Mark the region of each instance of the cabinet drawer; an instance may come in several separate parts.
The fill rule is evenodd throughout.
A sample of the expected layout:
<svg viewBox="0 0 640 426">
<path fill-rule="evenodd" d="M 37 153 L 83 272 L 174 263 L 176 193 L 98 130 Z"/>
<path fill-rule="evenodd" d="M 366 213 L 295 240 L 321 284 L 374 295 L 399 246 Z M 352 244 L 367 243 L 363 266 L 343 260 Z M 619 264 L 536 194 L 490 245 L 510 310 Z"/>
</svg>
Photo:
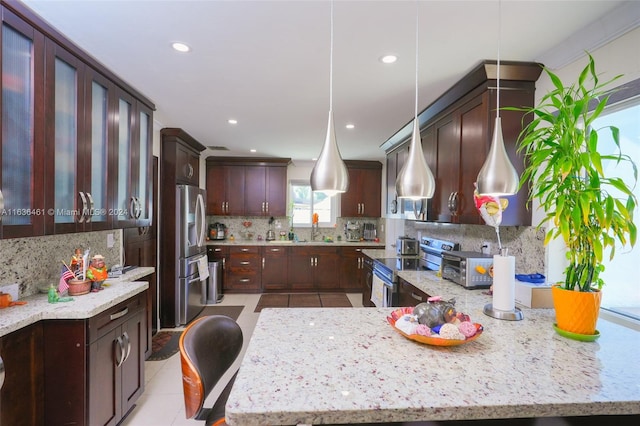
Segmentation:
<svg viewBox="0 0 640 426">
<path fill-rule="evenodd" d="M 259 254 L 260 252 L 260 246 L 240 246 L 236 247 L 229 247 L 229 252 L 232 256 L 235 254 Z"/>
<path fill-rule="evenodd" d="M 89 342 L 91 343 L 109 331 L 125 322 L 138 312 L 146 307 L 146 291 L 135 296 L 110 308 L 103 312 L 89 319 L 88 326 Z"/>
<path fill-rule="evenodd" d="M 233 273 L 229 275 L 227 282 L 225 282 L 225 286 L 232 289 L 239 290 L 259 290 L 261 287 L 261 278 L 259 274 L 254 272 L 252 273 Z"/>
<path fill-rule="evenodd" d="M 250 271 L 259 270 L 261 266 L 261 257 L 258 255 L 254 255 L 250 254 L 246 255 L 236 255 L 231 256 L 226 266 L 233 272 L 238 271 Z"/>
<path fill-rule="evenodd" d="M 427 300 L 430 296 L 424 292 L 420 290 L 414 286 L 403 280 L 399 280 L 399 290 L 400 304 L 403 306 L 415 306 L 420 303 L 427 302 Z"/>
</svg>

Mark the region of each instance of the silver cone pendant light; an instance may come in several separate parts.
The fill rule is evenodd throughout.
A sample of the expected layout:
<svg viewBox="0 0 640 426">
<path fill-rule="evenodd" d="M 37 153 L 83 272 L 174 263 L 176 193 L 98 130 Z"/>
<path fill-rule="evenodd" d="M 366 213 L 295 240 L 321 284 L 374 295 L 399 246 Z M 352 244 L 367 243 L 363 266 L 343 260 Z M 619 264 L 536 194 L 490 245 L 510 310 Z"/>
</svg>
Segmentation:
<svg viewBox="0 0 640 426">
<path fill-rule="evenodd" d="M 347 191 L 349 182 L 349 176 L 347 168 L 340 155 L 335 135 L 335 130 L 333 120 L 333 113 L 330 109 L 329 114 L 327 132 L 325 142 L 319 157 L 312 171 L 310 180 L 312 191 L 322 192 L 330 196 Z"/>
<path fill-rule="evenodd" d="M 418 23 L 418 2 L 416 2 L 416 60 L 415 83 L 415 105 L 412 138 L 410 144 L 409 155 L 403 167 L 396 178 L 396 192 L 398 198 L 405 198 L 413 200 L 427 199 L 433 197 L 435 189 L 435 179 L 424 157 L 421 140 L 418 117 Z"/>
<path fill-rule="evenodd" d="M 498 24 L 499 33 L 497 66 L 496 117 L 492 142 L 489 153 L 481 169 L 477 178 L 477 188 L 478 194 L 482 195 L 505 196 L 517 194 L 519 183 L 519 177 L 517 172 L 510 160 L 505 148 L 500 115 L 500 32 L 501 10 L 499 1 Z"/>
<path fill-rule="evenodd" d="M 346 192 L 349 184 L 349 175 L 345 164 L 341 157 L 336 140 L 332 106 L 333 100 L 333 0 L 331 3 L 330 72 L 330 100 L 327 133 L 324 145 L 313 169 L 311 173 L 310 184 L 313 192 L 322 192 L 330 196 Z"/>
</svg>

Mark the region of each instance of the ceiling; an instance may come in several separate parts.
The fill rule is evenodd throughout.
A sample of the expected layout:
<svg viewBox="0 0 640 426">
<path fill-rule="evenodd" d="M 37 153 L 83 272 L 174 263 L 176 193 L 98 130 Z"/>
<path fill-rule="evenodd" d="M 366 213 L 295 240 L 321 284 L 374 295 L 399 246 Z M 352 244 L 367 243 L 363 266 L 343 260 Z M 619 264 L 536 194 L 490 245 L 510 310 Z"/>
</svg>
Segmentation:
<svg viewBox="0 0 640 426">
<path fill-rule="evenodd" d="M 47 0 L 24 0 L 30 8 L 155 103 L 156 127 L 180 127 L 206 146 L 227 147 L 228 151 L 207 152 L 203 154 L 288 157 L 298 160 L 310 160 L 318 155 L 325 138 L 329 107 L 330 1 L 275 1 Z M 415 19 L 417 7 L 419 16 L 419 107 L 421 111 L 483 59 L 496 59 L 499 45 L 501 60 L 542 61 L 584 54 L 584 48 L 572 35 L 586 27 L 605 27 L 616 8 L 632 7 L 637 11 L 640 2 L 604 1 L 419 1 L 334 1 L 333 106 L 338 145 L 344 159 L 384 159 L 380 145 L 412 119 L 415 99 Z M 177 53 L 170 46 L 173 41 L 185 42 L 193 49 L 188 53 Z M 389 52 L 398 56 L 398 62 L 389 66 L 378 59 Z M 230 117 L 239 121 L 234 126 L 227 122 Z M 344 128 L 350 122 L 355 128 Z"/>
</svg>

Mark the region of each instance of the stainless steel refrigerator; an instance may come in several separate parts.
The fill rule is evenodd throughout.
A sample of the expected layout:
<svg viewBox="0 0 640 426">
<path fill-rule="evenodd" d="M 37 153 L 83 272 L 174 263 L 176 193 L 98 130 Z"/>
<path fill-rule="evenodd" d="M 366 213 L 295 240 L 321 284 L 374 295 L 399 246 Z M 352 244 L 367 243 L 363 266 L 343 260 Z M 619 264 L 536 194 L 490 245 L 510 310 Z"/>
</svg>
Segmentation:
<svg viewBox="0 0 640 426">
<path fill-rule="evenodd" d="M 206 291 L 207 285 L 208 263 L 206 245 L 206 234 L 205 191 L 196 186 L 186 185 L 177 185 L 176 192 L 176 242 L 177 263 L 176 267 L 177 275 L 175 302 L 175 310 L 176 326 L 187 324 L 201 312 L 206 302 Z"/>
</svg>

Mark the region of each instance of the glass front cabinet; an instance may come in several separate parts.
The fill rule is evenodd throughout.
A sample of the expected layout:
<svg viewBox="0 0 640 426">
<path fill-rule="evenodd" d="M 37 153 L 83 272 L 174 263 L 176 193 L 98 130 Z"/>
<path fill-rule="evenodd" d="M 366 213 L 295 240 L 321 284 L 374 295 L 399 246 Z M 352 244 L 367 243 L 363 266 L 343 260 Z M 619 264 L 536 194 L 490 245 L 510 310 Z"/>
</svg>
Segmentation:
<svg viewBox="0 0 640 426">
<path fill-rule="evenodd" d="M 133 95 L 120 80 L 66 40 L 54 40 L 44 35 L 33 22 L 3 6 L 1 40 L 2 137 L 0 155 L 0 238 L 9 238 L 130 227 L 145 227 L 151 225 L 152 197 L 150 191 L 152 142 L 153 105 Z"/>
</svg>

